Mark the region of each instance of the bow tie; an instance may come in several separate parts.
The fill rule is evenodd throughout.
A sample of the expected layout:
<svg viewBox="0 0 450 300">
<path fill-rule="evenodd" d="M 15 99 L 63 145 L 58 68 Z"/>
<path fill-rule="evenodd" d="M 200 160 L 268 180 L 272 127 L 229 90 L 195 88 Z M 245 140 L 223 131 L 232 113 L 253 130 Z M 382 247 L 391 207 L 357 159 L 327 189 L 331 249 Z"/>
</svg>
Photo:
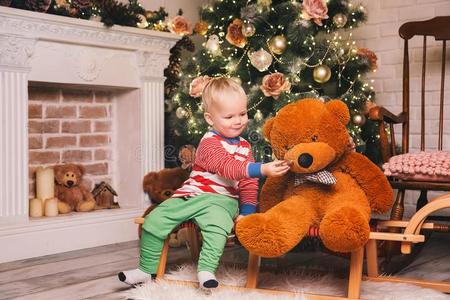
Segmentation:
<svg viewBox="0 0 450 300">
<path fill-rule="evenodd" d="M 326 170 L 322 170 L 315 173 L 303 174 L 295 174 L 294 186 L 298 186 L 299 185 L 306 182 L 311 182 L 318 183 L 326 185 L 332 185 L 336 184 L 337 180 L 336 179 L 332 173 Z"/>
</svg>

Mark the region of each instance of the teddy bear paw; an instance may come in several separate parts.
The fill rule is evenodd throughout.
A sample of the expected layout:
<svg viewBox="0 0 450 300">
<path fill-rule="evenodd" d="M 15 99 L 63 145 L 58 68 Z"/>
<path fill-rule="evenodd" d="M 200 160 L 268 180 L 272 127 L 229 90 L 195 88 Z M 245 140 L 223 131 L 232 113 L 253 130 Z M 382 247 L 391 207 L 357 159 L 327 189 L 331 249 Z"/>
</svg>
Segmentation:
<svg viewBox="0 0 450 300">
<path fill-rule="evenodd" d="M 236 224 L 236 234 L 241 244 L 251 253 L 264 257 L 275 257 L 283 255 L 291 249 L 299 241 L 289 242 L 292 238 L 289 233 L 289 228 L 277 218 L 271 218 L 265 214 L 261 213 L 257 213 L 245 217 Z"/>
<path fill-rule="evenodd" d="M 320 236 L 325 246 L 329 249 L 333 251 L 345 253 L 354 251 L 364 246 L 368 240 L 370 231 L 369 222 L 368 218 L 363 213 L 357 209 L 352 207 L 343 207 L 327 214 L 321 222 L 319 232 L 320 232 Z"/>
<path fill-rule="evenodd" d="M 83 201 L 85 202 L 80 202 L 77 206 L 76 210 L 79 212 L 84 212 L 91 211 L 95 209 L 95 201 Z"/>
</svg>

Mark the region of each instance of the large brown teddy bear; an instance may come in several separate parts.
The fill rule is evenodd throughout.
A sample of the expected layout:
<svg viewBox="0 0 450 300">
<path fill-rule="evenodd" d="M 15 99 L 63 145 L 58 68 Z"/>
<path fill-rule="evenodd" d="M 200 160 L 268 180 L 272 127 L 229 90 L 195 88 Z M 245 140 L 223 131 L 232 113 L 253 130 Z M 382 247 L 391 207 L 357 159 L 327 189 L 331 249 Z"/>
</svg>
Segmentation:
<svg viewBox="0 0 450 300">
<path fill-rule="evenodd" d="M 268 120 L 263 129 L 265 137 L 270 141 L 275 155 L 279 159 L 289 160 L 291 164 L 291 171 L 280 177 L 267 178 L 260 195 L 260 213 L 249 215 L 237 223 L 236 233 L 243 246 L 253 253 L 265 257 L 276 257 L 286 253 L 301 241 L 311 226 L 318 227 L 321 240 L 328 249 L 338 252 L 350 252 L 363 246 L 369 238 L 369 223 L 371 212 L 385 212 L 391 207 L 393 196 L 392 190 L 386 178 L 378 167 L 361 154 L 349 150 L 349 138 L 346 127 L 350 117 L 347 106 L 341 101 L 333 100 L 326 103 L 313 99 L 304 99 L 288 105 L 281 109 L 275 117 Z"/>
<path fill-rule="evenodd" d="M 56 185 L 55 186 L 55 194 L 58 199 L 58 207 L 59 213 L 64 214 L 74 211 L 83 212 L 91 211 L 95 209 L 96 203 L 89 189 L 82 184 L 82 177 L 84 173 L 84 169 L 81 165 L 71 164 L 67 164 L 63 165 L 58 165 L 54 167 Z"/>
</svg>

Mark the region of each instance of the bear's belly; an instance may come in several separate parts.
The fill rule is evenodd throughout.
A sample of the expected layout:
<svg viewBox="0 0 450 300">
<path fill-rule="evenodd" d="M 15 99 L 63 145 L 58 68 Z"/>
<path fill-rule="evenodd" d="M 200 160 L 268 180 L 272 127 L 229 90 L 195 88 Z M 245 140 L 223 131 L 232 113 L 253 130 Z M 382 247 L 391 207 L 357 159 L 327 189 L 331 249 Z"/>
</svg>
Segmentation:
<svg viewBox="0 0 450 300">
<path fill-rule="evenodd" d="M 75 210 L 77 204 L 83 200 L 83 195 L 78 187 L 74 187 L 69 189 L 65 189 L 64 193 L 63 202 L 64 202 L 71 206 L 72 210 Z"/>
<path fill-rule="evenodd" d="M 311 203 L 311 205 L 318 214 L 318 223 L 330 206 L 336 206 L 347 205 L 349 206 L 356 205 L 363 208 L 369 218 L 370 214 L 370 205 L 366 195 L 354 178 L 347 174 L 335 170 L 333 173 L 337 180 L 337 184 L 329 186 L 315 183 L 304 183 L 295 187 L 291 181 L 285 195 L 293 194 L 299 196 L 300 201 L 307 201 Z"/>
</svg>

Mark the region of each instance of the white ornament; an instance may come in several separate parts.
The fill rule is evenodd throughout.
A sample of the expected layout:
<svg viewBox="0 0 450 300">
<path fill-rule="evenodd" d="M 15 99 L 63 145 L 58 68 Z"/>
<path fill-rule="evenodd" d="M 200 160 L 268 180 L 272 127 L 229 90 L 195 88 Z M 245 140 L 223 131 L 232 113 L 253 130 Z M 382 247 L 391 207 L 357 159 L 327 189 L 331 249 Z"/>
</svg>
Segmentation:
<svg viewBox="0 0 450 300">
<path fill-rule="evenodd" d="M 145 16 L 141 14 L 138 14 L 137 16 L 139 20 L 139 22 L 135 25 L 139 28 L 147 28 L 149 25 Z"/>
<path fill-rule="evenodd" d="M 253 52 L 250 56 L 250 61 L 253 66 L 261 72 L 266 71 L 271 64 L 273 60 L 271 54 L 266 51 L 262 48 L 260 50 Z"/>
<path fill-rule="evenodd" d="M 263 119 L 263 115 L 261 111 L 259 110 L 258 109 L 254 116 L 255 121 L 259 121 L 258 122 L 262 120 Z"/>
<path fill-rule="evenodd" d="M 211 35 L 205 45 L 205 48 L 209 50 L 213 56 L 217 56 L 221 55 L 220 42 L 219 37 L 216 35 Z"/>
<path fill-rule="evenodd" d="M 176 114 L 177 118 L 182 119 L 188 116 L 188 112 L 183 108 L 182 107 L 178 107 L 176 111 Z"/>
</svg>

